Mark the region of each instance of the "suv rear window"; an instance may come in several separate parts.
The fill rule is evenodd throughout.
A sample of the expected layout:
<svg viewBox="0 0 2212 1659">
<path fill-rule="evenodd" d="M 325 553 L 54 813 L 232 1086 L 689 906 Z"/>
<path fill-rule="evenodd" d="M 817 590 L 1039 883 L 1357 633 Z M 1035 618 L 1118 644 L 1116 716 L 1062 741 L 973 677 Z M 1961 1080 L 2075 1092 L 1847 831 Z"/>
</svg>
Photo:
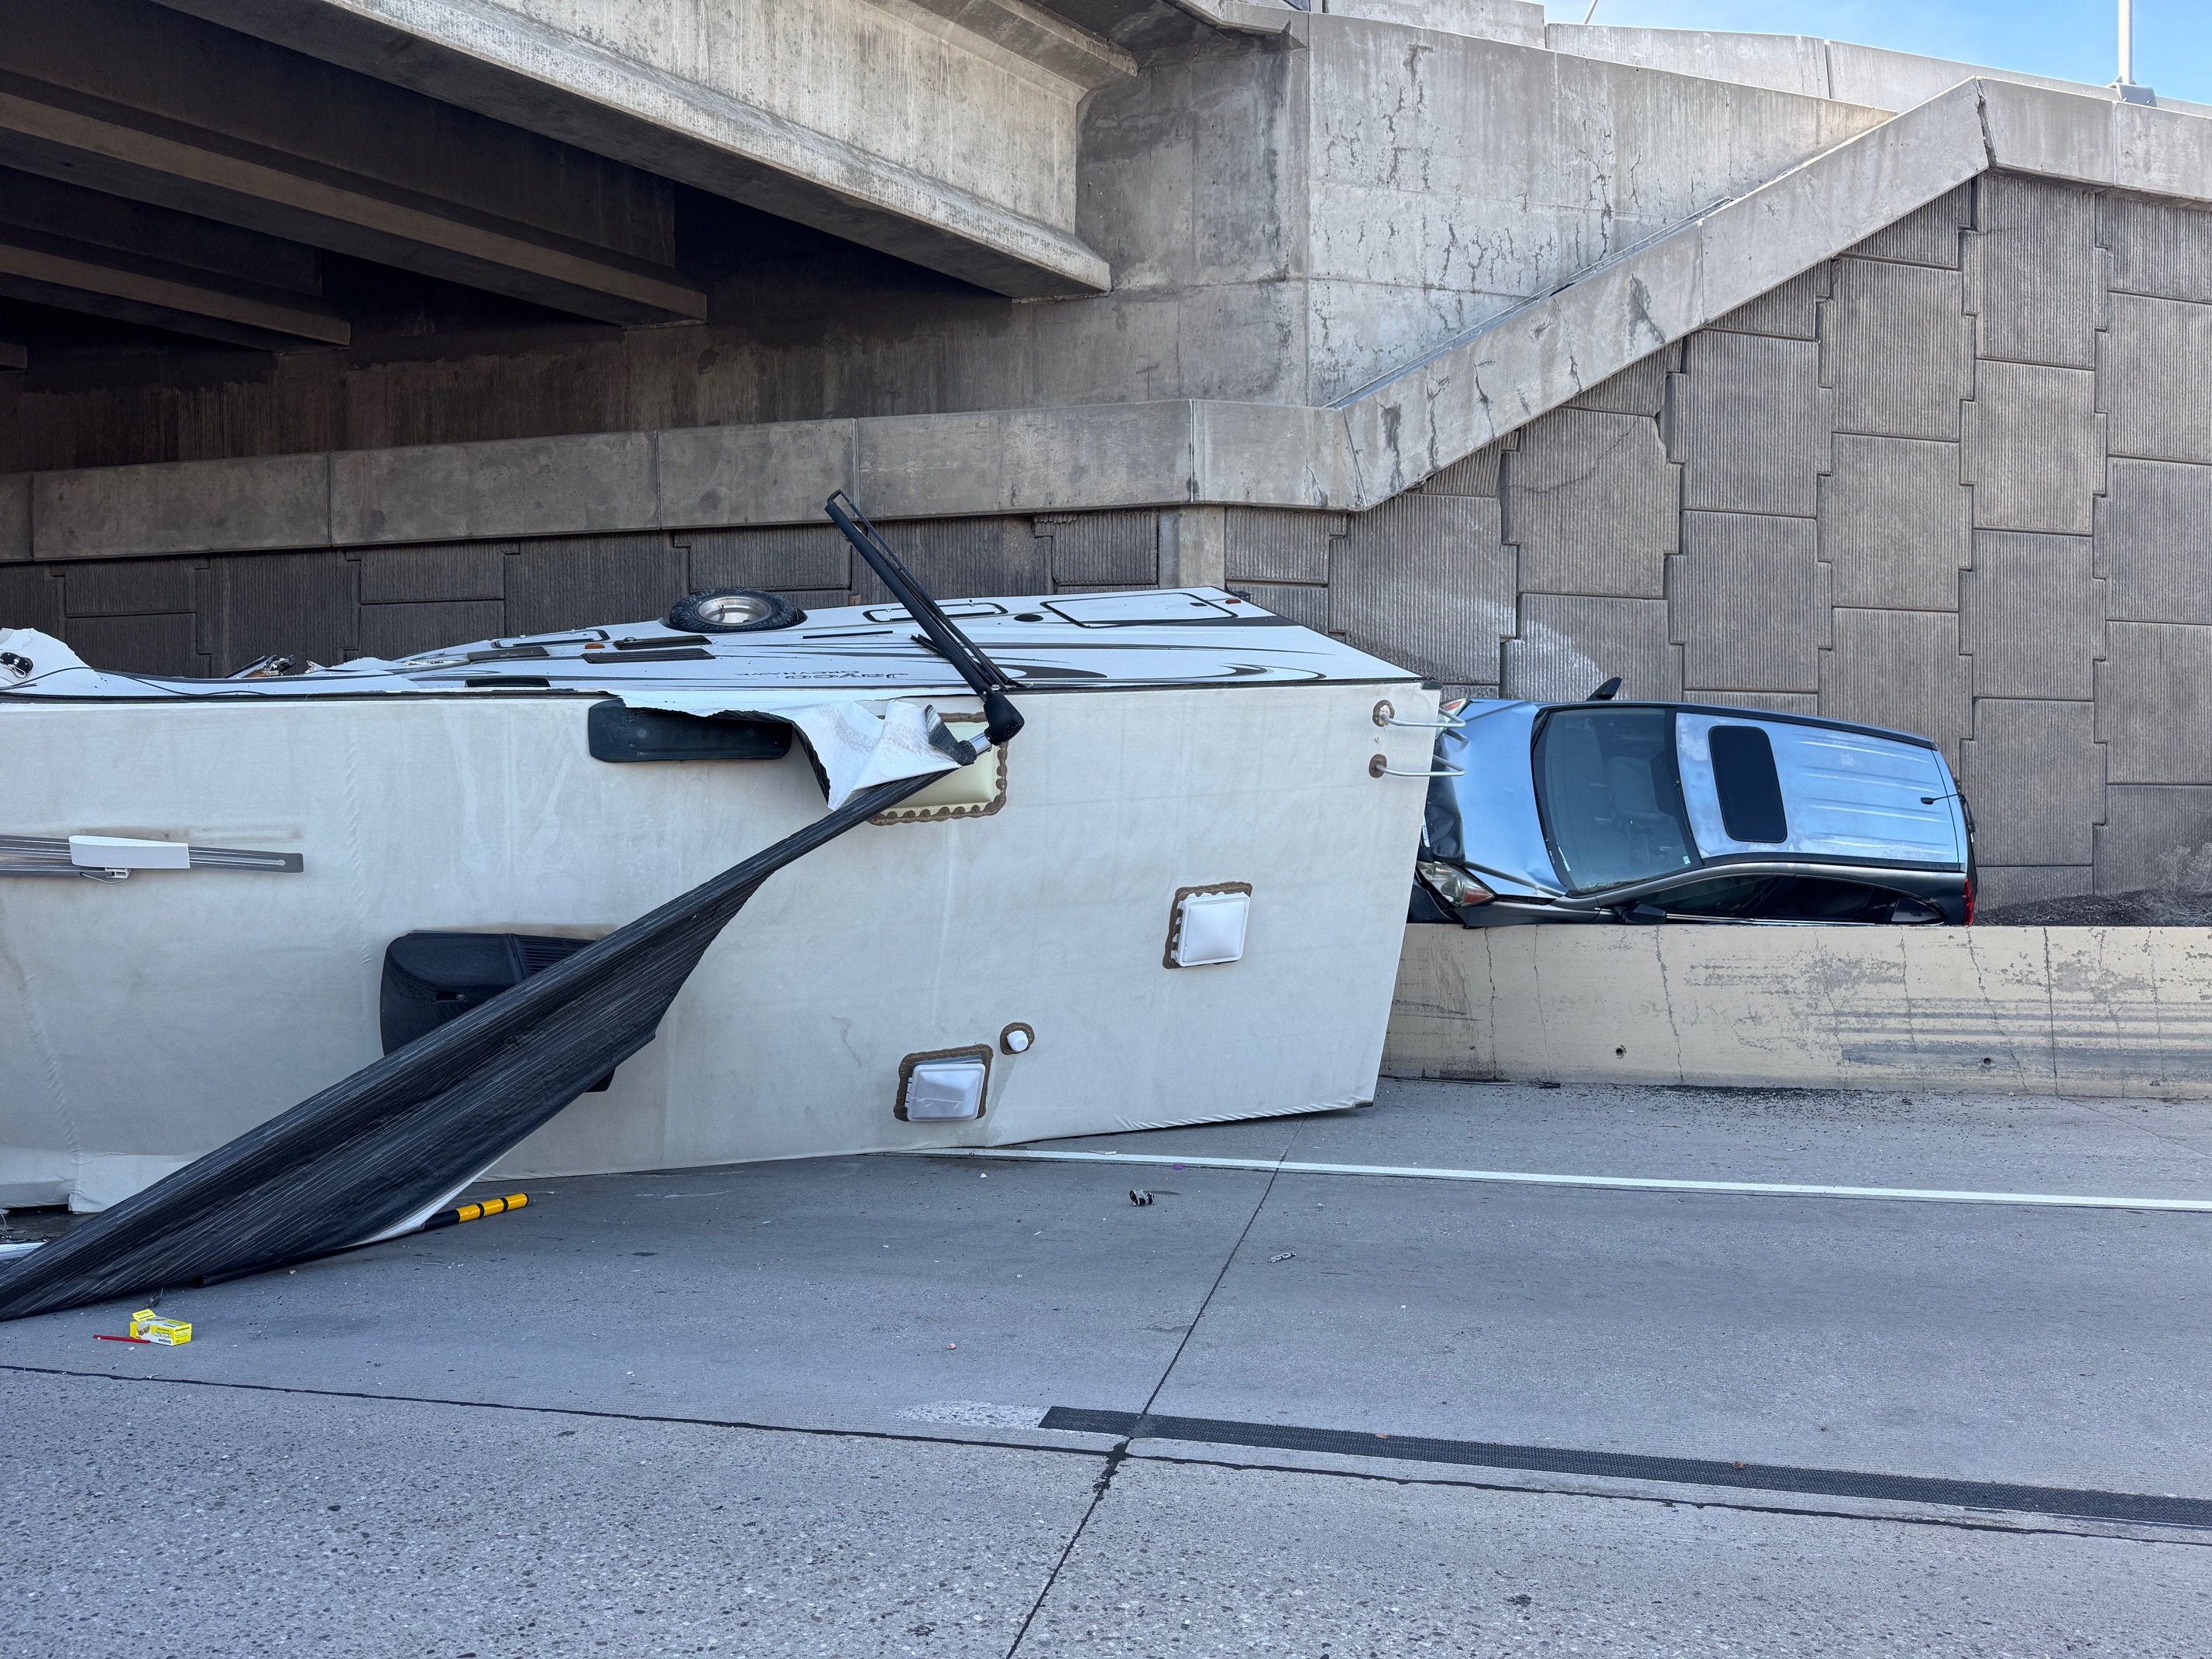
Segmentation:
<svg viewBox="0 0 2212 1659">
<path fill-rule="evenodd" d="M 1534 758 L 1534 779 L 1544 828 L 1562 879 L 1571 891 L 1582 893 L 1670 874 L 1697 864 L 1676 767 L 1671 711 L 1654 708 L 1556 709 L 1547 716 L 1537 738 Z"/>
<path fill-rule="evenodd" d="M 1771 741 L 1765 731 L 1752 726 L 1716 725 L 1711 728 L 1709 740 L 1713 775 L 1725 832 L 1732 841 L 1747 843 L 1778 844 L 1790 840 L 1786 816 Z"/>
</svg>

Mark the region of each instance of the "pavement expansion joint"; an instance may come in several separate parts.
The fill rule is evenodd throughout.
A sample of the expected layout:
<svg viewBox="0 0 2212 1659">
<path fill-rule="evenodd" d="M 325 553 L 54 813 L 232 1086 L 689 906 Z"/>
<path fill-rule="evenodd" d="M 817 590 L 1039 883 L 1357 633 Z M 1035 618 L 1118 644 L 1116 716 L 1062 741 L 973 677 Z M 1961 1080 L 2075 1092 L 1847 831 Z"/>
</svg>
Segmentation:
<svg viewBox="0 0 2212 1659">
<path fill-rule="evenodd" d="M 1358 1458 L 1308 1453 L 1322 1461 L 1305 1462 L 1209 1454 L 1194 1443 L 1147 1441 L 1130 1444 L 1125 1462 L 1193 1467 L 1226 1472 L 1295 1475 L 1410 1486 L 1455 1488 L 1492 1494 L 1654 1504 L 1670 1509 L 1728 1510 L 1750 1515 L 1936 1528 L 2008 1536 L 2111 1539 L 2164 1546 L 2212 1550 L 2212 1531 L 2154 1523 L 2110 1522 L 2076 1516 L 2033 1517 L 2012 1512 L 1841 1499 L 1827 1502 L 1790 1502 L 1787 1497 L 1735 1489 L 1733 1494 L 1703 1488 L 1591 1477 L 1532 1480 L 1491 1480 L 1442 1475 L 1437 1466 L 1404 1464 L 1385 1470 Z"/>
<path fill-rule="evenodd" d="M 2212 1530 L 2212 1499 L 2162 1495 L 1501 1443 L 1234 1420 L 1057 1407 L 1044 1414 L 1041 1428 L 1206 1445 L 1230 1445 L 1497 1469 L 1526 1470 L 1575 1476 L 1936 1505 L 1957 1509 L 2038 1515 L 2080 1521 Z"/>
<path fill-rule="evenodd" d="M 1052 1593 L 1076 1547 L 1112 1487 L 1115 1477 L 1128 1455 L 1131 1436 L 1124 1431 L 1106 1455 L 1104 1465 L 1093 1486 L 1091 1498 L 1007 1650 L 1006 1659 L 1014 1659 Z M 1271 1174 L 1236 1237 L 1223 1255 L 1221 1265 L 1148 1395 L 1144 1412 L 1127 1414 L 1133 1422 L 1149 1421 L 1149 1410 L 1168 1382 L 1195 1332 L 1273 1191 L 1274 1176 Z M 1037 1426 L 1060 1430 L 1049 1423 L 1050 1411 Z M 1295 1135 L 1284 1149 L 1284 1158 L 1295 1142 Z"/>
</svg>

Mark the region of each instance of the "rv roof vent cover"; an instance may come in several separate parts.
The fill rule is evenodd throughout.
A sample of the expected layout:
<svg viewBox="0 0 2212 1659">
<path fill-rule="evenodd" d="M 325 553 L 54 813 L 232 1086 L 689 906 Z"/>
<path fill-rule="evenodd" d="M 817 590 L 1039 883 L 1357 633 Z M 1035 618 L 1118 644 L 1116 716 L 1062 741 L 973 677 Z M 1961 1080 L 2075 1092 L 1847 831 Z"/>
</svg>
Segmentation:
<svg viewBox="0 0 2212 1659">
<path fill-rule="evenodd" d="M 1172 969 L 1239 962 L 1243 953 L 1252 889 L 1247 884 L 1222 884 L 1209 887 L 1179 889 L 1173 904 L 1164 965 Z"/>
<path fill-rule="evenodd" d="M 792 627 L 805 620 L 805 613 L 782 595 L 760 591 L 732 588 L 690 594 L 678 601 L 666 615 L 667 626 L 678 633 L 722 634 L 775 630 Z"/>
</svg>

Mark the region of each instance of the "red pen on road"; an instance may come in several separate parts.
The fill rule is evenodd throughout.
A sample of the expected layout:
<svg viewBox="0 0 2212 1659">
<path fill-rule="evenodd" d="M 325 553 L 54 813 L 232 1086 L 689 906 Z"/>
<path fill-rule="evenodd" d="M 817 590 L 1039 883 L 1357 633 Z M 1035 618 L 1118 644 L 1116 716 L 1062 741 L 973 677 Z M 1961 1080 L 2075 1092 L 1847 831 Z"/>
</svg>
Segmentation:
<svg viewBox="0 0 2212 1659">
<path fill-rule="evenodd" d="M 120 1336 L 100 1334 L 95 1334 L 96 1340 L 152 1346 L 148 1339 L 128 1336 Z"/>
</svg>

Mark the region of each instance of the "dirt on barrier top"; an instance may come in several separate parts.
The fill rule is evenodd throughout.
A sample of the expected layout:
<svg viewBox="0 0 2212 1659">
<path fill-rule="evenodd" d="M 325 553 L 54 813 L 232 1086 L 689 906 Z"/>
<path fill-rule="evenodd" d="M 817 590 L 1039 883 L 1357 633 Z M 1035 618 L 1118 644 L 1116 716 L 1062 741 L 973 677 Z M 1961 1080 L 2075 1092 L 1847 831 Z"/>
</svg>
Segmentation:
<svg viewBox="0 0 2212 1659">
<path fill-rule="evenodd" d="M 2113 894 L 2076 895 L 2020 902 L 1979 910 L 1976 918 L 1977 925 L 2044 927 L 2212 927 L 2212 892 L 2147 889 Z"/>
</svg>

